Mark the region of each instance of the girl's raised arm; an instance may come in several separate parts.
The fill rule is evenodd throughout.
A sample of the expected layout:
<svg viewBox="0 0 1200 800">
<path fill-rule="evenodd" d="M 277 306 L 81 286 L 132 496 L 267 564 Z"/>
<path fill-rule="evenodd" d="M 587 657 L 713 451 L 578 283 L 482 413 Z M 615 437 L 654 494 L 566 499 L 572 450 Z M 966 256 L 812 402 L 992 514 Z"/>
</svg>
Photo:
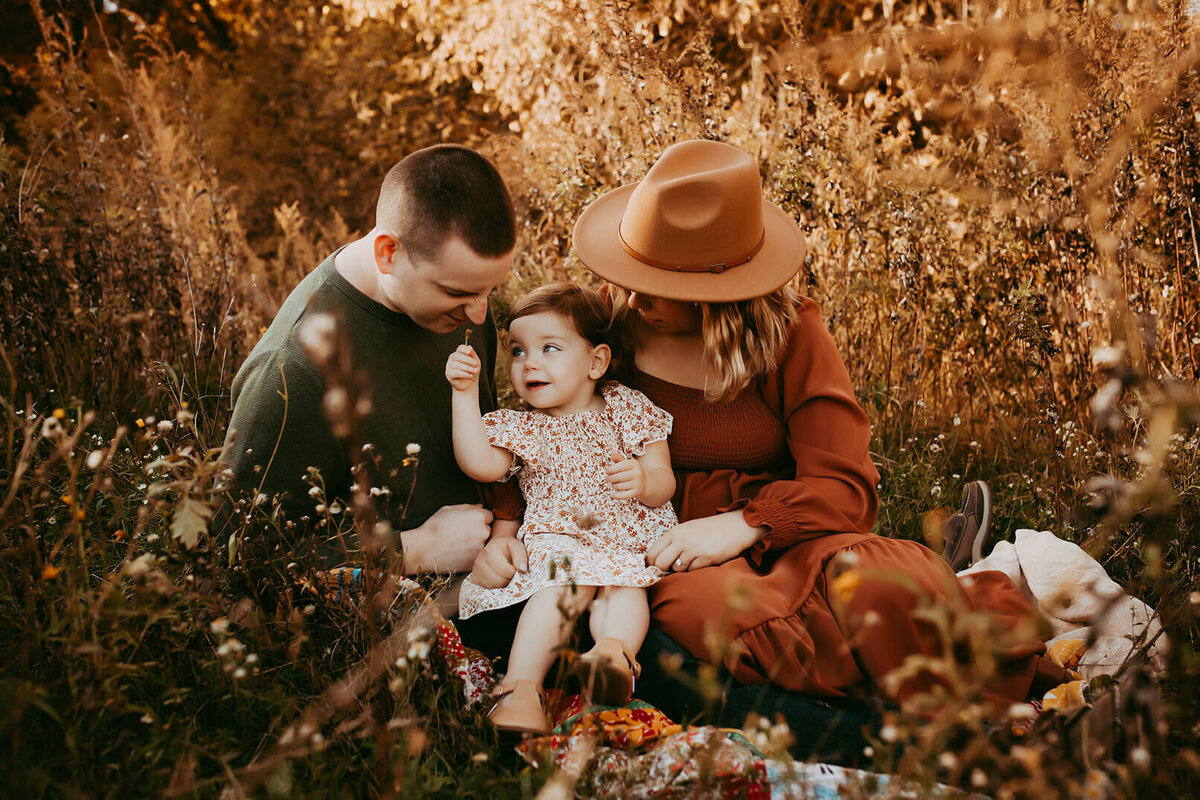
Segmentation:
<svg viewBox="0 0 1200 800">
<path fill-rule="evenodd" d="M 490 483 L 498 480 L 506 475 L 513 461 L 513 455 L 506 449 L 492 445 L 486 435 L 479 403 L 478 382 L 481 365 L 475 350 L 468 345 L 461 345 L 447 359 L 446 376 L 452 387 L 452 440 L 457 464 L 467 476 L 482 483 Z"/>
</svg>

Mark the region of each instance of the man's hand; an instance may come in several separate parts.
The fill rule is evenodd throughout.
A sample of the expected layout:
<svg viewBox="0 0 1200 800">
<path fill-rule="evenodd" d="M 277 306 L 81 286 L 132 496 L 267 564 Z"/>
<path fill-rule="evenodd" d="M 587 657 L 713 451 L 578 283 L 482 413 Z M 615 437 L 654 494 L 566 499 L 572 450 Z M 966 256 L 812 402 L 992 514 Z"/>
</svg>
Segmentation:
<svg viewBox="0 0 1200 800">
<path fill-rule="evenodd" d="M 607 479 L 613 488 L 613 497 L 620 500 L 640 498 L 646 488 L 646 473 L 641 463 L 635 458 L 629 458 L 615 451 L 610 454 L 611 463 L 606 468 Z"/>
<path fill-rule="evenodd" d="M 645 556 L 647 565 L 655 566 L 662 570 L 679 572 L 721 564 L 737 556 L 756 542 L 765 534 L 766 528 L 752 527 L 746 523 L 741 510 L 683 522 L 672 528 L 650 545 Z"/>
<path fill-rule="evenodd" d="M 445 374 L 454 391 L 459 392 L 467 391 L 476 386 L 479 379 L 481 368 L 480 360 L 472 347 L 464 344 L 459 346 L 449 357 L 447 361 Z"/>
<path fill-rule="evenodd" d="M 476 560 L 471 575 L 472 581 L 482 588 L 492 589 L 506 587 L 518 571 L 528 572 L 528 562 L 526 550 L 520 540 L 512 537 L 493 538 L 484 548 Z"/>
<path fill-rule="evenodd" d="M 461 504 L 442 507 L 418 528 L 403 532 L 401 536 L 405 574 L 416 574 L 422 572 L 464 572 L 470 569 L 488 538 L 493 517 L 492 512 L 477 504 Z"/>
</svg>

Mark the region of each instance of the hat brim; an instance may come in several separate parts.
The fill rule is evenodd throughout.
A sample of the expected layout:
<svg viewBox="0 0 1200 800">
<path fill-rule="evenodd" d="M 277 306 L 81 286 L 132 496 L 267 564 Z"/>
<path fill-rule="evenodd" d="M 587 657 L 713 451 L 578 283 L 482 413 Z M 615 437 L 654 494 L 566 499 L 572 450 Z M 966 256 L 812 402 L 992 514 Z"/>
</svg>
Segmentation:
<svg viewBox="0 0 1200 800">
<path fill-rule="evenodd" d="M 580 215 L 573 230 L 573 248 L 585 266 L 601 278 L 625 289 L 667 299 L 704 302 L 730 302 L 762 296 L 780 288 L 795 276 L 804 261 L 806 250 L 803 234 L 793 219 L 772 203 L 763 200 L 764 243 L 750 261 L 719 273 L 674 271 L 649 265 L 631 256 L 621 245 L 618 234 L 620 223 L 636 183 L 617 188 L 595 200 Z"/>
</svg>

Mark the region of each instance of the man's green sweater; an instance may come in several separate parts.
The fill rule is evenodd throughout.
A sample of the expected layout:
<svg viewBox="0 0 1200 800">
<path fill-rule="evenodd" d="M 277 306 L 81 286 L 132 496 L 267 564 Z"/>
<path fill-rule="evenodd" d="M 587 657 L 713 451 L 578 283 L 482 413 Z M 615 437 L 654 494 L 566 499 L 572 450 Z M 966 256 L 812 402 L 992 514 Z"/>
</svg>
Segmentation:
<svg viewBox="0 0 1200 800">
<path fill-rule="evenodd" d="M 234 473 L 236 490 L 260 490 L 268 496 L 285 492 L 284 507 L 290 520 L 311 514 L 318 500 L 306 479 L 309 466 L 319 470 L 327 504 L 338 498 L 345 507 L 353 484 L 351 446 L 361 455 L 364 445 L 372 445 L 381 466 L 369 468 L 369 483 L 380 490 L 376 495 L 379 511 L 398 531 L 418 527 L 443 505 L 482 502 L 479 487 L 459 470 L 453 454 L 451 434 L 450 387 L 444 375 L 448 354 L 465 341 L 463 330 L 440 335 L 421 328 L 407 316 L 369 299 L 334 268 L 335 253 L 325 260 L 296 287 L 236 375 L 232 386 L 233 412 L 227 439 L 227 459 Z M 349 341 L 349 367 L 367 376 L 371 408 L 360 421 L 352 442 L 337 439 L 323 407 L 328 382 L 305 352 L 299 338 L 305 321 L 317 312 L 331 314 Z M 469 341 L 481 358 L 480 399 L 484 413 L 495 408 L 494 366 L 496 355 L 496 327 L 490 315 L 486 323 L 470 333 Z M 421 447 L 416 465 L 403 466 L 410 443 Z"/>
</svg>

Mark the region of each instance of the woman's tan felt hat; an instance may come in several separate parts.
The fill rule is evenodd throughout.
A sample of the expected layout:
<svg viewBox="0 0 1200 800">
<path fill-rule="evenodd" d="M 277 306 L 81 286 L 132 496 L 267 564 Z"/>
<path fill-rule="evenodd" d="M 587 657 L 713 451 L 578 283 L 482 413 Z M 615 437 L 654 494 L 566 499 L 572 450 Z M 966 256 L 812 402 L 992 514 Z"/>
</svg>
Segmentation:
<svg viewBox="0 0 1200 800">
<path fill-rule="evenodd" d="M 728 302 L 766 295 L 787 283 L 798 272 L 806 253 L 803 234 L 791 216 L 762 198 L 761 181 L 756 162 L 742 150 L 720 142 L 697 140 L 674 144 L 661 155 L 641 182 L 614 189 L 591 203 L 580 216 L 574 228 L 573 245 L 580 260 L 599 277 L 624 288 L 658 297 L 685 301 Z"/>
</svg>

